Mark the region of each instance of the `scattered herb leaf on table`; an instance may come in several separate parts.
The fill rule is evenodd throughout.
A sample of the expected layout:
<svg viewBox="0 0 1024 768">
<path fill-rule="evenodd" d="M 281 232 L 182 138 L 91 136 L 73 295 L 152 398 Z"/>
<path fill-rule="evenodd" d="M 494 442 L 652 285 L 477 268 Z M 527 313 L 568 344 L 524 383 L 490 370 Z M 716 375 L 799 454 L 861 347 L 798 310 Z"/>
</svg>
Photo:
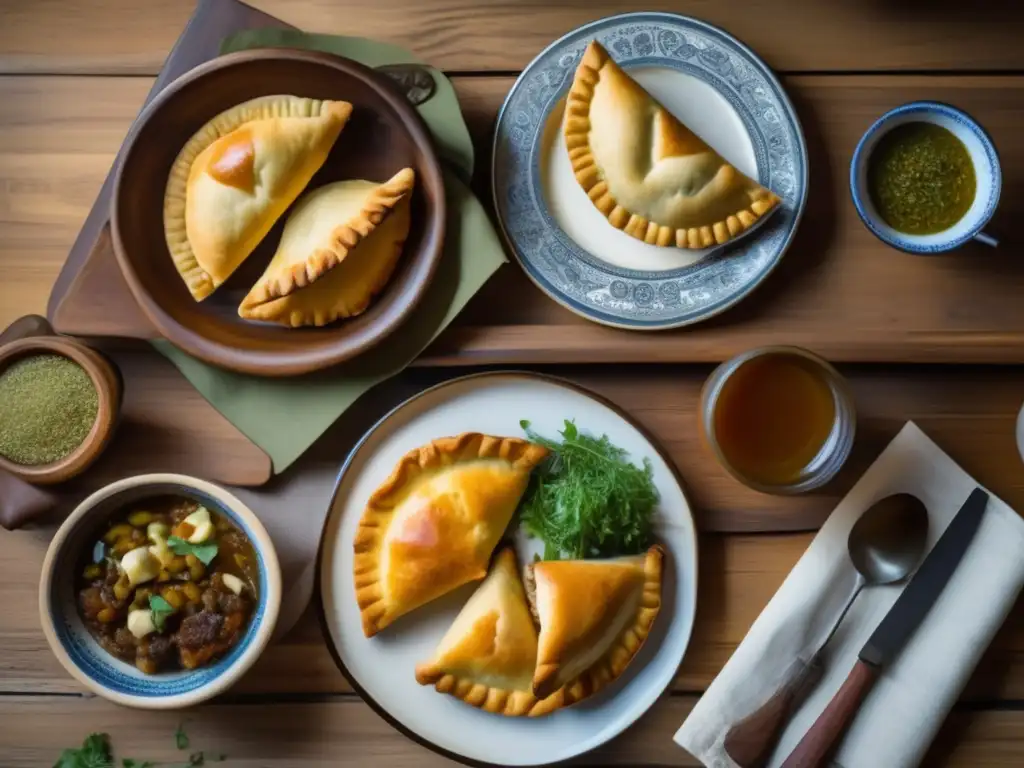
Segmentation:
<svg viewBox="0 0 1024 768">
<path fill-rule="evenodd" d="M 80 749 L 64 749 L 53 768 L 114 768 L 112 753 L 108 733 L 93 733 L 86 738 Z"/>
<path fill-rule="evenodd" d="M 627 452 L 611 443 L 606 434 L 598 439 L 579 431 L 574 422 L 565 420 L 560 442 L 540 436 L 530 428 L 530 422 L 523 419 L 520 423 L 530 440 L 549 449 L 552 454 L 535 472 L 521 508 L 521 520 L 529 534 L 542 540 L 545 544 L 544 559 L 575 559 L 637 554 L 651 543 L 653 511 L 659 499 L 653 482 L 651 462 L 645 458 L 642 469 L 629 462 Z"/>
</svg>

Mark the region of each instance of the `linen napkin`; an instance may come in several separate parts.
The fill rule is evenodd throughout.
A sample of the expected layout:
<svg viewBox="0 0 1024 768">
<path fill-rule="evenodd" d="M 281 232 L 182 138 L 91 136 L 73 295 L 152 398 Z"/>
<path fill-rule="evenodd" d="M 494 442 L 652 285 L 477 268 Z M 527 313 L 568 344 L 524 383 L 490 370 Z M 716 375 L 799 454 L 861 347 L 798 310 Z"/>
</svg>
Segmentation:
<svg viewBox="0 0 1024 768">
<path fill-rule="evenodd" d="M 210 403 L 270 457 L 276 474 L 291 465 L 345 410 L 374 385 L 402 371 L 446 328 L 471 298 L 507 258 L 484 208 L 467 186 L 473 171 L 473 146 L 452 85 L 440 71 L 424 66 L 436 83 L 435 94 L 417 107 L 435 139 L 444 166 L 448 215 L 444 253 L 428 293 L 410 317 L 386 341 L 353 360 L 327 370 L 289 379 L 270 379 L 235 373 L 205 364 L 164 341 L 153 342 L 156 349 L 166 356 Z M 222 53 L 256 47 L 286 47 L 312 49 L 342 55 L 373 67 L 388 64 L 423 64 L 411 54 L 396 46 L 358 38 L 306 34 L 292 30 L 248 30 L 224 40 Z"/>
<path fill-rule="evenodd" d="M 928 551 L 978 484 L 913 423 L 908 423 L 836 508 L 810 546 L 674 737 L 677 743 L 711 768 L 734 768 L 735 764 L 722 745 L 728 729 L 770 698 L 788 664 L 799 655 L 807 656 L 821 645 L 856 577 L 846 554 L 848 533 L 862 512 L 874 502 L 893 493 L 908 492 L 920 497 L 929 511 Z M 855 717 L 834 759 L 845 768 L 908 768 L 918 765 L 955 700 L 1024 585 L 1024 521 L 1002 501 L 991 495 L 977 534 L 941 595 L 900 654 L 883 673 Z M 906 585 L 866 587 L 824 652 L 824 677 L 794 713 L 768 765 L 777 767 L 788 756 L 849 674 L 859 652 Z"/>
</svg>

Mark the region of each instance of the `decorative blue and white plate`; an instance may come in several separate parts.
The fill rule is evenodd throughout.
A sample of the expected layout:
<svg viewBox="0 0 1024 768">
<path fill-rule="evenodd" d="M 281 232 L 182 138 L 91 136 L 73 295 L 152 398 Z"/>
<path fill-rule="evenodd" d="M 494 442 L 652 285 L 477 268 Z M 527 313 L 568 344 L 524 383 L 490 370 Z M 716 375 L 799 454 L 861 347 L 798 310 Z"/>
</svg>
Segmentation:
<svg viewBox="0 0 1024 768">
<path fill-rule="evenodd" d="M 791 241 L 805 207 L 808 184 L 807 152 L 799 120 L 783 89 L 765 63 L 732 35 L 699 20 L 667 13 L 645 12 L 625 14 L 598 20 L 567 34 L 538 55 L 514 84 L 497 119 L 492 164 L 492 191 L 502 233 L 528 276 L 552 298 L 583 317 L 608 325 L 639 330 L 657 330 L 693 324 L 726 310 L 754 290 L 777 265 Z M 648 245 L 610 226 L 575 180 L 560 131 L 565 99 L 584 49 L 594 38 L 604 45 L 620 65 L 666 107 L 738 169 L 778 194 L 783 205 L 746 235 L 723 246 L 697 251 Z"/>
</svg>

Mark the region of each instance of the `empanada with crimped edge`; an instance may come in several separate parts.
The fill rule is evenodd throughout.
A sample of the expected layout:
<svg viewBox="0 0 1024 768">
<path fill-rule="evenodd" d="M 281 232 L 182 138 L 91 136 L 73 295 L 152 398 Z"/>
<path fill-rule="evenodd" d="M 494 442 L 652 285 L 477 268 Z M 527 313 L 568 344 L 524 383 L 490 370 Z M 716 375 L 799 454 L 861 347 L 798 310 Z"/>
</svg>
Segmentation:
<svg viewBox="0 0 1024 768">
<path fill-rule="evenodd" d="M 385 285 L 396 267 L 410 228 L 410 196 L 416 176 L 411 168 L 404 168 L 383 184 L 362 180 L 346 180 L 324 186 L 303 196 L 288 216 L 278 249 L 263 275 L 240 305 L 238 314 L 244 318 L 274 322 L 293 327 L 311 325 L 319 326 L 362 313 Z"/>
<path fill-rule="evenodd" d="M 526 567 L 526 585 L 539 624 L 538 655 L 532 686 L 533 694 L 542 699 L 564 687 L 564 704 L 569 705 L 588 697 L 618 678 L 642 646 L 660 610 L 664 551 L 656 544 L 640 555 L 598 560 L 541 561 Z"/>
<path fill-rule="evenodd" d="M 239 104 L 213 118 L 186 143 L 172 165 L 164 196 L 164 220 L 165 236 L 174 264 L 195 300 L 205 299 L 243 263 L 324 163 L 352 111 L 351 103 L 278 95 L 258 98 Z"/>
<path fill-rule="evenodd" d="M 409 452 L 399 462 L 388 479 L 370 496 L 354 537 L 354 583 L 365 636 L 371 637 L 403 615 L 460 586 L 485 577 L 491 555 L 503 535 L 528 484 L 531 472 L 548 454 L 547 449 L 522 439 L 467 433 L 458 436 L 438 439 Z"/>
<path fill-rule="evenodd" d="M 595 41 L 588 46 L 577 69 L 567 100 L 563 131 L 575 177 L 598 210 L 617 228 L 649 244 L 685 248 L 706 248 L 738 237 L 781 203 L 777 195 L 741 173 L 676 118 L 615 63 L 605 49 Z"/>
<path fill-rule="evenodd" d="M 540 716 L 563 706 L 564 697 L 557 691 L 542 701 L 532 693 L 532 683 L 537 657 L 537 633 L 518 570 L 515 554 L 510 546 L 499 552 L 488 575 L 464 606 L 440 643 L 432 659 L 416 666 L 416 680 L 423 685 L 434 685 L 437 691 L 451 695 L 485 711 L 508 716 Z"/>
</svg>

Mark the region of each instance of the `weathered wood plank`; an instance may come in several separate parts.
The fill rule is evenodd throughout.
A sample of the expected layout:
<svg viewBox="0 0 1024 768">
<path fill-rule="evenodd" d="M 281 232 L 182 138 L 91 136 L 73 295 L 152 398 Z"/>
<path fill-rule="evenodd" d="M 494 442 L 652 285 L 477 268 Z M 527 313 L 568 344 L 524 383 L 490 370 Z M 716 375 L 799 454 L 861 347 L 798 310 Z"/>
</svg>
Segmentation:
<svg viewBox="0 0 1024 768">
<path fill-rule="evenodd" d="M 1024 69 L 1024 54 L 1017 34 L 1024 21 L 1024 9 L 1019 2 L 986 3 L 983 9 L 945 0 L 926 5 L 863 2 L 823 3 L 812 0 L 724 2 L 671 0 L 652 0 L 634 8 L 615 0 L 562 0 L 558 2 L 502 0 L 384 0 L 368 3 L 357 0 L 250 0 L 250 4 L 295 26 L 313 32 L 364 36 L 405 46 L 436 66 L 449 70 L 519 70 L 552 41 L 586 22 L 628 10 L 667 11 L 697 16 L 736 35 L 778 69 L 787 71 L 874 70 Z M 31 0 L 0 1 L 0 72 L 156 74 L 196 4 L 184 0 Z"/>
<path fill-rule="evenodd" d="M 512 264 L 501 270 L 425 357 L 430 364 L 695 361 L 715 362 L 756 344 L 782 341 L 811 347 L 834 360 L 893 362 L 1024 362 L 1024 273 L 1014 251 L 1019 238 L 1011 222 L 1024 216 L 1024 196 L 1012 194 L 1023 183 L 1024 147 L 1018 125 L 1024 110 L 1024 77 L 800 77 L 786 79 L 805 124 L 811 155 L 811 202 L 793 247 L 763 288 L 737 307 L 698 328 L 658 334 L 638 334 L 604 328 L 582 320 L 546 297 Z M 0 288 L 0 324 L 40 308 L 150 82 L 144 78 L 64 78 L 0 77 L 0 96 L 6 108 L 0 116 L 0 259 L 6 271 Z M 843 181 L 853 147 L 864 128 L 884 109 L 916 98 L 934 98 L 962 105 L 981 119 L 994 136 L 1004 163 L 1006 191 L 994 228 L 1007 238 L 996 253 L 976 247 L 934 260 L 903 255 L 880 244 L 858 221 Z M 512 79 L 486 77 L 455 79 L 479 152 L 477 186 L 485 203 L 489 140 L 495 114 Z"/>
<path fill-rule="evenodd" d="M 224 754 L 231 768 L 365 768 L 447 768 L 456 764 L 401 735 L 353 695 L 308 702 L 266 702 L 212 703 L 186 712 L 184 719 L 191 746 L 184 752 L 175 748 L 174 732 L 183 719 L 181 713 L 126 710 L 97 699 L 70 697 L 5 697 L 0 700 L 0 743 L 6 768 L 33 768 L 53 764 L 65 747 L 76 746 L 91 732 L 108 732 L 118 760 L 129 758 L 179 764 L 189 752 L 201 750 L 208 755 Z M 1016 768 L 1024 762 L 1024 743 L 1018 738 L 1024 726 L 1024 711 L 953 711 L 944 725 L 923 765 L 935 768 Z M 666 696 L 623 735 L 574 763 L 579 766 L 622 766 L 652 768 L 700 765 L 689 754 L 674 744 L 671 737 L 695 704 L 695 696 Z"/>
</svg>

